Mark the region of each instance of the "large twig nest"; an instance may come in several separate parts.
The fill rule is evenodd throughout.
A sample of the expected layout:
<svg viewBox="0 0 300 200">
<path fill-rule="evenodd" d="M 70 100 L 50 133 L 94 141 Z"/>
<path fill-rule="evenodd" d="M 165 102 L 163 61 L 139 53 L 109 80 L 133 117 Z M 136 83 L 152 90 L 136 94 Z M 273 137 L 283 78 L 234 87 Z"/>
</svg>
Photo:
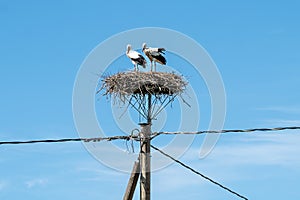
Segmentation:
<svg viewBox="0 0 300 200">
<path fill-rule="evenodd" d="M 148 94 L 159 95 L 177 95 L 183 93 L 187 84 L 187 83 L 182 76 L 177 75 L 173 73 L 159 72 L 121 72 L 114 75 L 106 77 L 102 81 L 102 85 L 101 89 L 105 89 L 104 95 L 112 95 L 116 97 L 128 96 L 133 94 L 144 95 Z"/>
</svg>

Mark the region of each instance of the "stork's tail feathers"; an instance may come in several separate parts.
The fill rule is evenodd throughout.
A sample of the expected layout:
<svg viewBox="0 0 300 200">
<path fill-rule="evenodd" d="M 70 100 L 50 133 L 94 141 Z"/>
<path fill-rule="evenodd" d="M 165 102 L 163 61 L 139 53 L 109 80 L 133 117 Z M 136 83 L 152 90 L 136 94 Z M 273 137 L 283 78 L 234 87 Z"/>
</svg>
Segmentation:
<svg viewBox="0 0 300 200">
<path fill-rule="evenodd" d="M 166 61 L 167 62 L 165 57 L 160 54 L 152 57 L 156 60 L 155 61 L 163 65 L 166 65 Z"/>
<path fill-rule="evenodd" d="M 147 62 L 145 58 L 143 56 L 143 63 L 142 64 L 143 68 L 146 68 Z"/>
<path fill-rule="evenodd" d="M 165 58 L 162 56 L 161 60 L 160 58 L 161 64 L 166 65 L 166 61 L 167 62 Z"/>
<path fill-rule="evenodd" d="M 165 54 L 164 50 L 165 51 L 166 51 L 165 48 L 158 48 L 158 52 L 163 53 L 161 54 Z"/>
</svg>

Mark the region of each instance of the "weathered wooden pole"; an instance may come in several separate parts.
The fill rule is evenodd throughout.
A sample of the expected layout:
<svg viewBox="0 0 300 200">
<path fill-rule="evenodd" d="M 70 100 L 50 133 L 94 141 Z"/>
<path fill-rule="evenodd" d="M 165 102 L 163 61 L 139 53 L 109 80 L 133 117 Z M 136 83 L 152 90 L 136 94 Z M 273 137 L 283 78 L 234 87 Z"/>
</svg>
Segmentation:
<svg viewBox="0 0 300 200">
<path fill-rule="evenodd" d="M 140 181 L 140 200 L 150 200 L 151 174 L 150 170 L 151 170 L 150 144 L 151 140 L 150 141 L 151 131 L 151 95 L 149 92 L 148 97 L 148 110 L 147 123 L 142 123 L 140 124 L 141 128 L 140 136 L 141 140 L 140 155 L 141 172 Z"/>
<path fill-rule="evenodd" d="M 150 169 L 151 169 L 150 162 L 150 139 L 151 129 L 151 125 L 147 123 L 140 124 L 141 126 L 141 142 L 140 161 L 140 165 L 141 170 L 140 179 L 140 200 L 150 200 L 150 180 L 151 176 Z"/>
<path fill-rule="evenodd" d="M 134 193 L 138 180 L 140 173 L 140 163 L 138 158 L 138 161 L 135 162 L 131 173 L 130 179 L 129 179 L 125 194 L 123 198 L 123 200 L 132 200 Z"/>
</svg>

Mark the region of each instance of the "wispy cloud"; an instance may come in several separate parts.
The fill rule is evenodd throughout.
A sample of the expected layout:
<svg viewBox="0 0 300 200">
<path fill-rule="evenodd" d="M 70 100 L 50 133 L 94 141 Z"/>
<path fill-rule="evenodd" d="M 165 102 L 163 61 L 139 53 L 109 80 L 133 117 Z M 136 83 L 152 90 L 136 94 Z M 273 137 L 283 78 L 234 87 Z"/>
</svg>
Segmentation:
<svg viewBox="0 0 300 200">
<path fill-rule="evenodd" d="M 43 186 L 47 184 L 48 182 L 48 180 L 47 179 L 37 178 L 38 179 L 33 179 L 25 182 L 26 187 L 30 189 L 31 188 L 38 186 Z"/>
<path fill-rule="evenodd" d="M 267 119 L 269 120 L 265 120 L 265 123 L 269 124 L 267 125 L 276 126 L 300 126 L 300 120 L 296 119 L 294 120 L 278 119 Z"/>
<path fill-rule="evenodd" d="M 300 106 L 298 105 L 294 105 L 292 106 L 271 106 L 261 107 L 257 108 L 257 110 L 268 111 L 284 113 L 291 114 L 300 114 Z"/>
<path fill-rule="evenodd" d="M 153 174 L 152 179 L 153 180 L 155 184 L 154 183 L 155 190 L 164 192 L 169 191 L 179 190 L 185 187 L 187 187 L 195 185 L 202 185 L 207 183 L 204 179 L 195 177 L 195 174 L 191 173 L 187 170 L 183 169 L 181 166 L 177 165 L 172 165 L 172 166 L 156 172 Z"/>
<path fill-rule="evenodd" d="M 80 163 L 80 167 L 79 165 L 75 170 L 76 170 L 76 173 L 80 173 L 84 174 L 83 178 L 79 179 L 82 181 L 95 181 L 95 182 L 107 180 L 106 181 L 120 180 L 121 178 L 121 181 L 123 177 L 127 177 L 128 175 L 127 173 L 123 173 L 117 170 L 111 169 L 97 162 L 92 162 L 88 161 L 86 162 Z"/>
<path fill-rule="evenodd" d="M 299 154 L 300 152 L 300 135 L 296 134 L 298 131 L 287 131 L 289 132 L 271 133 L 257 134 L 253 133 L 246 136 L 237 136 L 237 138 L 230 142 L 230 145 L 223 144 L 221 145 L 217 145 L 214 152 L 213 151 L 211 159 L 218 160 L 226 160 L 226 164 L 241 165 L 249 164 L 256 165 L 284 165 L 285 167 L 289 167 L 300 166 Z"/>
<path fill-rule="evenodd" d="M 289 159 L 291 162 L 285 164 L 291 165 L 298 163 L 300 167 L 299 152 L 300 154 L 300 139 L 299 130 L 289 130 L 285 131 L 262 133 L 235 134 L 229 137 L 221 136 L 222 142 L 217 144 L 213 150 L 212 153 L 203 159 L 199 159 L 199 154 L 201 146 L 193 145 L 185 154 L 182 158 L 183 159 L 189 162 L 191 162 L 195 160 L 208 163 L 215 162 L 213 163 L 223 165 L 226 159 L 226 165 L 232 162 L 234 164 L 243 164 L 247 163 L 251 164 L 280 164 L 281 162 Z M 168 152 L 171 154 L 173 152 Z"/>
</svg>

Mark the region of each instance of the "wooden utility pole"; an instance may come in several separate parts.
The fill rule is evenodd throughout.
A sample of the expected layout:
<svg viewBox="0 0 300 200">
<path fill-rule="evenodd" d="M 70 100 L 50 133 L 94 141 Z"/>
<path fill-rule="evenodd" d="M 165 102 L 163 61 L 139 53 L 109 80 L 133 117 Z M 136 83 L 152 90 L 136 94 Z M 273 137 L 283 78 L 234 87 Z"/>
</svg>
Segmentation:
<svg viewBox="0 0 300 200">
<path fill-rule="evenodd" d="M 140 124 L 141 128 L 140 136 L 141 140 L 140 155 L 141 172 L 140 181 L 140 200 L 150 200 L 151 173 L 150 171 L 151 169 L 150 145 L 151 139 L 150 141 L 151 131 L 151 110 L 152 106 L 151 103 L 152 103 L 151 99 L 151 95 L 149 92 L 148 97 L 148 110 L 147 123 L 142 123 Z"/>
<path fill-rule="evenodd" d="M 145 123 L 139 125 L 141 125 L 141 142 L 140 161 L 141 168 L 140 185 L 140 200 L 150 200 L 150 180 L 151 176 L 150 169 L 151 169 L 150 162 L 150 140 L 151 128 L 151 124 Z"/>
</svg>

